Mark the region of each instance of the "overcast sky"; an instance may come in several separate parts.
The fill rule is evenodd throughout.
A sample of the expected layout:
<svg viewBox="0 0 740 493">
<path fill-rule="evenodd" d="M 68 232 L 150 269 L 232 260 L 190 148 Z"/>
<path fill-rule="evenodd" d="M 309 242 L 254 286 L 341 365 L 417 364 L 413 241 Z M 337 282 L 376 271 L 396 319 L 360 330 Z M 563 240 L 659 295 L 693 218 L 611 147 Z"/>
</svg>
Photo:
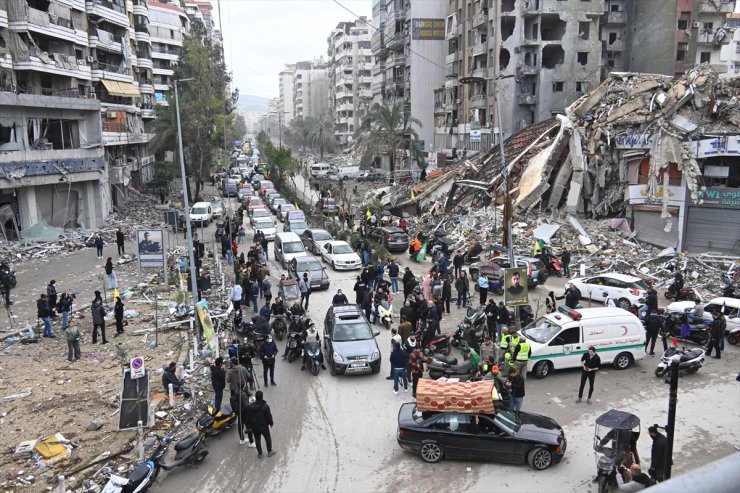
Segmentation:
<svg viewBox="0 0 740 493">
<path fill-rule="evenodd" d="M 354 20 L 353 16 L 332 0 L 221 0 L 221 9 L 226 63 L 233 73 L 234 81 L 241 94 L 250 94 L 267 97 L 274 97 L 279 95 L 278 74 L 286 63 L 307 60 L 323 55 L 327 59 L 327 37 L 338 22 Z M 358 15 L 365 15 L 371 20 L 372 0 L 339 0 L 341 4 Z M 212 0 L 214 14 L 218 15 L 218 0 Z"/>
</svg>

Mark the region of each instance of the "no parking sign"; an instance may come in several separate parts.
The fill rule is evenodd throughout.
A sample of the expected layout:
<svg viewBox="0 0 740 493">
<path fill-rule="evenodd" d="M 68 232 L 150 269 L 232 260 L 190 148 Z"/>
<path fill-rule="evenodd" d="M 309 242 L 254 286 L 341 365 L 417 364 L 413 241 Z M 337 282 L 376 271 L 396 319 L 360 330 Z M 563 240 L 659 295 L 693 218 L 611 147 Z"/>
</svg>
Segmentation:
<svg viewBox="0 0 740 493">
<path fill-rule="evenodd" d="M 144 361 L 142 357 L 135 357 L 130 360 L 131 376 L 132 379 L 137 379 L 145 376 L 146 371 L 145 370 Z"/>
</svg>

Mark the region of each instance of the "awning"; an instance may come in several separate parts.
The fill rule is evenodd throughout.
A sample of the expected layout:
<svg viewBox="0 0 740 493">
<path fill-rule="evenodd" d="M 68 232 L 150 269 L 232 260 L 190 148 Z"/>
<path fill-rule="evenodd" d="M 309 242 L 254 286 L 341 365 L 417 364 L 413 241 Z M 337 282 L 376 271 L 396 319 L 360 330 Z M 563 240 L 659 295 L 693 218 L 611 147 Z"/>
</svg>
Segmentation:
<svg viewBox="0 0 740 493">
<path fill-rule="evenodd" d="M 137 87 L 130 83 L 106 80 L 102 80 L 102 82 L 109 94 L 111 95 L 123 97 L 140 97 L 140 93 Z"/>
</svg>

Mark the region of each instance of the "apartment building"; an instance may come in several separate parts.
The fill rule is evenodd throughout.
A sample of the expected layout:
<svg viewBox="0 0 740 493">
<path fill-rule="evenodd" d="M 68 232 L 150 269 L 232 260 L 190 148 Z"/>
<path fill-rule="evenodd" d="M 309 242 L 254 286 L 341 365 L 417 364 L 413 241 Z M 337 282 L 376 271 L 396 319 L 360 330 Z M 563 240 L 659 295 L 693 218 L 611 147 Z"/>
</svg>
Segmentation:
<svg viewBox="0 0 740 493">
<path fill-rule="evenodd" d="M 727 72 L 721 75 L 725 78 L 732 78 L 740 75 L 740 13 L 728 13 L 727 18 L 726 27 L 732 29 L 732 40 L 727 44 L 722 46 L 720 54 L 720 62 L 727 65 Z"/>
<path fill-rule="evenodd" d="M 152 77 L 151 81 L 154 103 L 168 106 L 167 96 L 172 88 L 174 72 L 182 52 L 183 40 L 189 29 L 189 19 L 184 9 L 178 5 L 171 3 L 164 3 L 149 1 L 149 34 L 151 43 Z M 144 99 L 144 93 L 142 89 L 142 96 Z M 151 89 L 148 85 L 147 91 Z"/>
<path fill-rule="evenodd" d="M 517 2 L 513 0 L 451 0 L 448 5 L 445 22 L 447 80 L 434 91 L 435 119 L 435 147 L 441 150 L 476 151 L 487 148 L 496 143 L 501 128 L 505 137 L 523 126 L 546 119 L 562 111 L 568 104 L 595 87 L 600 81 L 600 63 L 601 43 L 598 36 L 599 20 L 604 12 L 604 0 L 530 0 Z M 502 120 L 497 118 L 494 95 L 498 91 Z"/>
<path fill-rule="evenodd" d="M 309 61 L 303 61 L 297 62 L 293 78 L 293 118 L 323 118 L 328 112 L 328 94 L 329 88 L 328 69 L 323 57 Z"/>
<path fill-rule="evenodd" d="M 222 43 L 222 37 L 220 31 L 216 28 L 213 16 L 211 0 L 183 0 L 183 6 L 190 21 L 194 21 L 196 20 L 202 22 L 207 32 L 214 42 L 221 46 Z"/>
<path fill-rule="evenodd" d="M 434 141 L 434 90 L 444 83 L 447 70 L 445 66 L 446 45 L 444 28 L 448 7 L 448 1 L 411 2 L 404 0 L 373 0 L 372 12 L 374 29 L 371 38 L 371 50 L 374 58 L 372 90 L 374 102 L 397 100 L 403 101 L 405 111 L 422 122 L 422 127 L 417 129 L 420 141 L 418 146 L 424 151 L 432 150 Z"/>
<path fill-rule="evenodd" d="M 370 25 L 366 17 L 360 17 L 356 22 L 339 22 L 327 39 L 328 49 L 329 109 L 334 125 L 334 134 L 337 145 L 344 146 L 351 142 L 354 131 L 359 127 L 362 117 L 367 113 L 372 103 L 372 73 L 373 59 L 370 44 L 371 44 Z"/>
<path fill-rule="evenodd" d="M 727 25 L 727 15 L 735 10 L 735 0 L 606 0 L 604 14 L 601 21 L 600 38 L 603 45 L 602 58 L 605 74 L 611 71 L 629 71 L 655 73 L 677 76 L 699 63 L 709 63 L 716 72 L 723 73 L 729 69 L 722 59 L 722 49 L 731 43 L 733 38 L 733 28 Z"/>
<path fill-rule="evenodd" d="M 279 74 L 279 97 L 278 112 L 283 116 L 283 121 L 287 124 L 293 119 L 294 111 L 294 106 L 293 97 L 294 91 L 293 82 L 293 78 L 295 74 L 295 64 L 286 64 L 284 68 Z"/>
</svg>

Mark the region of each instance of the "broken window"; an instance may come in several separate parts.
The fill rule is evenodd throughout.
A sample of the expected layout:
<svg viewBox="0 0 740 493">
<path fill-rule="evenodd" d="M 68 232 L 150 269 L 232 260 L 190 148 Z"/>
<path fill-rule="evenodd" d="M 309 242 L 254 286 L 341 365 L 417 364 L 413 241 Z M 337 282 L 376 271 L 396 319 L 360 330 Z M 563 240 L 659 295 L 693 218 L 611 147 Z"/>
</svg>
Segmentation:
<svg viewBox="0 0 740 493">
<path fill-rule="evenodd" d="M 677 25 L 677 29 L 680 30 L 686 30 L 688 27 L 688 20 L 686 19 L 679 19 Z"/>
<path fill-rule="evenodd" d="M 542 67 L 548 69 L 552 69 L 564 62 L 564 51 L 560 45 L 546 45 L 542 50 Z"/>
<path fill-rule="evenodd" d="M 560 19 L 560 17 L 556 14 L 543 14 L 541 17 L 541 38 L 543 41 L 554 40 L 559 40 L 563 38 L 566 30 L 566 22 Z"/>
<path fill-rule="evenodd" d="M 712 31 L 713 29 L 713 22 L 704 22 L 703 25 L 703 30 L 706 31 Z"/>
<path fill-rule="evenodd" d="M 579 22 L 579 37 L 584 40 L 588 40 L 590 35 L 590 23 L 588 22 Z"/>
<path fill-rule="evenodd" d="M 577 81 L 576 84 L 576 92 L 579 93 L 583 93 L 588 92 L 589 88 L 589 82 L 587 81 Z"/>
<path fill-rule="evenodd" d="M 620 12 L 621 10 L 621 4 L 616 2 L 611 2 L 609 11 L 610 10 L 612 12 Z"/>
<path fill-rule="evenodd" d="M 515 0 L 502 0 L 501 3 L 501 12 L 511 12 L 514 10 L 515 6 Z"/>
<path fill-rule="evenodd" d="M 700 63 L 710 63 L 711 61 L 711 52 L 701 52 L 700 55 Z"/>
<path fill-rule="evenodd" d="M 676 58 L 677 61 L 685 61 L 687 56 L 688 48 L 688 43 L 678 43 L 677 47 Z"/>
<path fill-rule="evenodd" d="M 516 18 L 514 17 L 501 17 L 501 31 L 502 41 L 506 40 L 512 35 L 514 31 Z"/>
<path fill-rule="evenodd" d="M 588 52 L 578 52 L 577 55 L 577 61 L 580 65 L 585 66 L 588 62 Z"/>
<path fill-rule="evenodd" d="M 0 123 L 0 146 L 11 143 L 17 143 L 16 131 L 16 127 L 15 122 L 11 125 L 6 126 Z"/>
<path fill-rule="evenodd" d="M 499 56 L 499 66 L 500 70 L 505 70 L 508 65 L 510 61 L 510 52 L 506 49 L 501 48 Z"/>
<path fill-rule="evenodd" d="M 617 39 L 617 33 L 615 32 L 610 32 L 608 36 L 608 44 L 610 45 L 615 43 Z"/>
<path fill-rule="evenodd" d="M 538 40 L 538 35 L 539 25 L 536 21 L 536 18 L 527 18 L 525 20 L 524 31 L 524 35 L 525 39 L 530 40 Z"/>
<path fill-rule="evenodd" d="M 564 82 L 560 81 L 556 81 L 552 83 L 552 91 L 555 92 L 563 92 L 564 88 Z"/>
</svg>

